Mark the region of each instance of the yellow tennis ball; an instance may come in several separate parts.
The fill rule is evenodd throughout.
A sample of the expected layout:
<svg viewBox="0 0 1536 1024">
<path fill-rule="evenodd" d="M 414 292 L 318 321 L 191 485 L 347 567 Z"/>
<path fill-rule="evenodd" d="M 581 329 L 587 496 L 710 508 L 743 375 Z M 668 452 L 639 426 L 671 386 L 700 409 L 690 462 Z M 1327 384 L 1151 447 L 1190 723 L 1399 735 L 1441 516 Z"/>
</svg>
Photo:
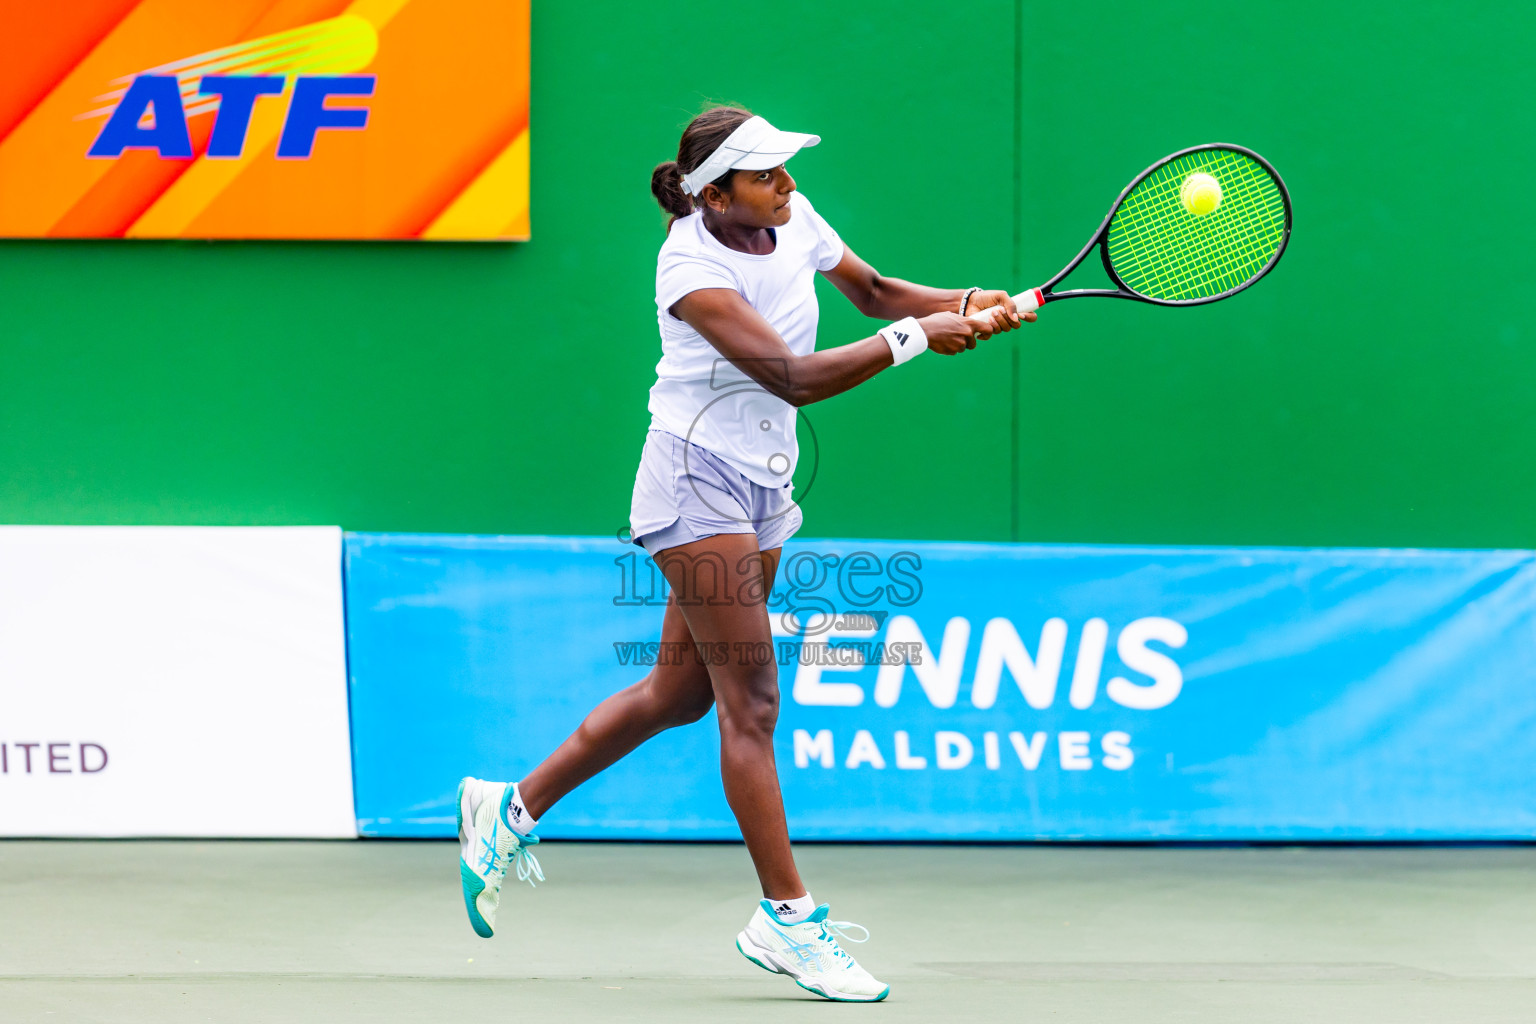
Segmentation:
<svg viewBox="0 0 1536 1024">
<path fill-rule="evenodd" d="M 1215 211 L 1219 207 L 1222 197 L 1222 190 L 1218 181 L 1212 176 L 1203 172 L 1195 172 L 1188 175 L 1183 181 L 1180 192 L 1181 202 L 1186 211 L 1196 216 L 1203 216 Z"/>
</svg>

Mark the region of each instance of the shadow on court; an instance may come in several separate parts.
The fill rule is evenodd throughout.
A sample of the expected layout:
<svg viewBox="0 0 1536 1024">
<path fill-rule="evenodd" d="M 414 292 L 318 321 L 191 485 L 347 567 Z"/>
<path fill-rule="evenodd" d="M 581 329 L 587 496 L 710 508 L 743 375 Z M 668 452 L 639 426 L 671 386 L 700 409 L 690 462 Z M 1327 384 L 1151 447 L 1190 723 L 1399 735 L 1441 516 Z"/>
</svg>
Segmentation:
<svg viewBox="0 0 1536 1024">
<path fill-rule="evenodd" d="M 815 897 L 873 932 L 871 942 L 849 948 L 894 990 L 878 1009 L 829 1005 L 744 961 L 732 945 L 754 902 L 750 865 L 741 846 L 548 843 L 538 849 L 550 881 L 535 890 L 509 881 L 496 939 L 480 940 L 470 931 L 459 895 L 455 844 L 442 842 L 54 842 L 0 841 L 0 1021 L 412 1021 L 499 1017 L 586 1021 L 825 1019 L 828 1014 L 876 1014 L 886 1021 L 1008 1020 L 1091 1021 L 1529 1021 L 1536 1002 L 1536 847 L 1157 848 L 807 846 L 798 853 Z"/>
</svg>

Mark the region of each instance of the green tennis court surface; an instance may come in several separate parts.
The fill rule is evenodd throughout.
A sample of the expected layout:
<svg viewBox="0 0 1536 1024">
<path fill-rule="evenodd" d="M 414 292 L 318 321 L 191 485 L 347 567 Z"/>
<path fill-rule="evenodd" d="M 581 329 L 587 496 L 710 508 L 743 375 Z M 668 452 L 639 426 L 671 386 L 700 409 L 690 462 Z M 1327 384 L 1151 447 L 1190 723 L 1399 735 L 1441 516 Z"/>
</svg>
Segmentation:
<svg viewBox="0 0 1536 1024">
<path fill-rule="evenodd" d="M 874 1007 L 826 1004 L 742 960 L 731 943 L 752 907 L 751 869 L 742 847 L 550 843 L 539 849 L 550 882 L 535 891 L 509 883 L 500 935 L 487 942 L 471 934 L 458 895 L 455 845 L 437 842 L 10 842 L 0 842 L 0 1021 L 326 1021 L 527 1020 L 750 1021 L 880 1017 L 884 1021 L 997 1020 L 1068 1021 L 1529 1021 L 1536 1003 L 1536 847 L 1408 848 L 968 848 L 818 846 L 801 848 L 800 861 L 817 897 L 874 932 L 869 944 L 850 948 L 894 989 L 888 1002 Z"/>
</svg>

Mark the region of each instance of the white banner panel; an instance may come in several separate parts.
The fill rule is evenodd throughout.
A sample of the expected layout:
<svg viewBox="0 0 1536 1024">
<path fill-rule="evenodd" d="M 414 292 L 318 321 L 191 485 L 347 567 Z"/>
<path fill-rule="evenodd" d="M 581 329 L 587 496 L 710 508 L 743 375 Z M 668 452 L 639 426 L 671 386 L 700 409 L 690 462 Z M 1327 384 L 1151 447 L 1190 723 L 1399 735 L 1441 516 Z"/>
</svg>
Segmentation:
<svg viewBox="0 0 1536 1024">
<path fill-rule="evenodd" d="M 0 836 L 355 837 L 352 789 L 341 571 L 341 532 L 338 528 L 0 527 Z"/>
</svg>

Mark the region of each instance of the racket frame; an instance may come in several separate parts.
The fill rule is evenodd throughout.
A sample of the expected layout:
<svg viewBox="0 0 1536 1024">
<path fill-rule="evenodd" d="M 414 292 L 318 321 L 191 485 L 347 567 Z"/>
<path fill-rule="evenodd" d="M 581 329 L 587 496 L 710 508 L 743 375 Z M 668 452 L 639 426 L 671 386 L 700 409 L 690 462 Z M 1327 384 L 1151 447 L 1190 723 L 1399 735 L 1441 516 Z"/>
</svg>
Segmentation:
<svg viewBox="0 0 1536 1024">
<path fill-rule="evenodd" d="M 1249 287 L 1265 276 L 1278 262 L 1288 245 L 1292 226 L 1292 209 L 1288 189 L 1277 171 L 1264 157 L 1250 149 L 1236 144 L 1207 143 L 1180 150 L 1157 161 L 1134 178 L 1117 197 L 1098 229 L 1074 259 L 1042 286 L 1020 294 L 1014 301 L 1023 300 L 1029 309 L 1058 300 L 1083 297 L 1107 297 L 1128 299 L 1164 306 L 1191 306 L 1209 303 L 1229 297 Z M 1237 152 L 1259 163 L 1274 180 L 1280 192 L 1284 210 L 1284 228 L 1279 245 L 1263 267 L 1239 285 L 1215 295 L 1190 299 L 1159 299 L 1139 293 L 1128 287 L 1112 267 L 1104 242 L 1112 220 L 1130 193 L 1150 175 L 1164 166 L 1184 156 L 1208 150 L 1225 150 Z M 1095 246 L 1099 247 L 1103 267 L 1118 289 L 1079 289 L 1057 292 L 1050 290 L 1077 268 Z"/>
</svg>

